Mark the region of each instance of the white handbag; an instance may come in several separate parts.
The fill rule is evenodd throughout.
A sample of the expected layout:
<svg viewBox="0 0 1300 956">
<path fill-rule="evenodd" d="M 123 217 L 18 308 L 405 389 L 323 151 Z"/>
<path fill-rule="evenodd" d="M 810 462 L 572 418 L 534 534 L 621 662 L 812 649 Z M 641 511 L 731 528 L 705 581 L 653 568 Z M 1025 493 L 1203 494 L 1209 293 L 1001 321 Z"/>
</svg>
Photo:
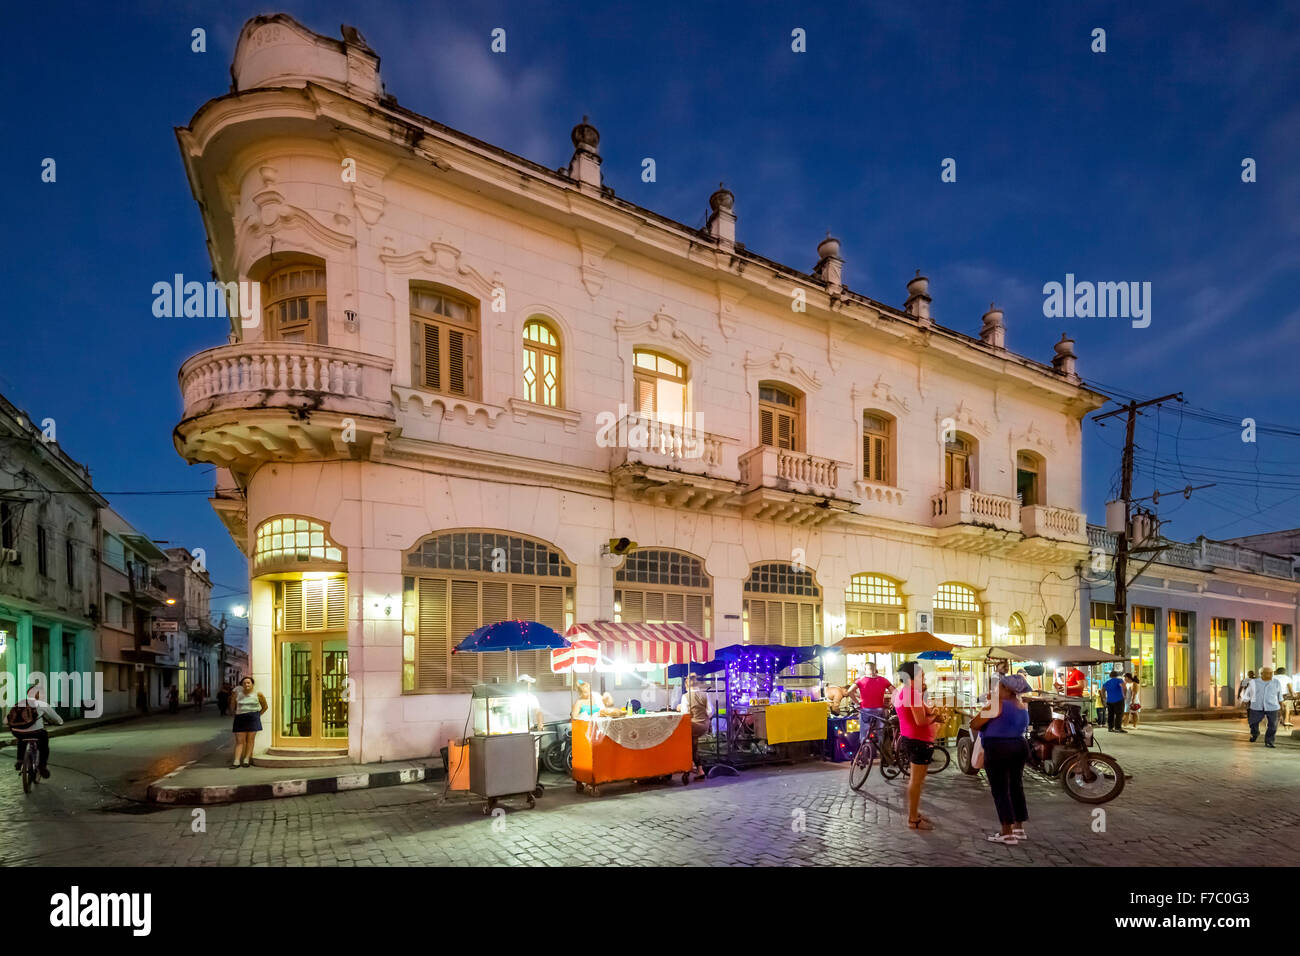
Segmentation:
<svg viewBox="0 0 1300 956">
<path fill-rule="evenodd" d="M 984 751 L 982 743 L 982 734 L 976 731 L 971 756 L 971 765 L 973 769 L 982 769 L 984 765 Z M 1000 695 L 995 694 L 990 701 L 988 706 L 981 712 L 980 716 L 990 720 L 997 717 L 1000 713 L 1001 705 Z"/>
</svg>

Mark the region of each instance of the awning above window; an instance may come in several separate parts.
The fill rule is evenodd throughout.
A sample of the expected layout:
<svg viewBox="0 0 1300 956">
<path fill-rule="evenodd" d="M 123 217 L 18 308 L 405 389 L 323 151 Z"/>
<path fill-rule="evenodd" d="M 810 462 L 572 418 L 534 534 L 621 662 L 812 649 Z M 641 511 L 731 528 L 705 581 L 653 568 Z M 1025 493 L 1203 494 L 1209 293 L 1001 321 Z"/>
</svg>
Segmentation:
<svg viewBox="0 0 1300 956">
<path fill-rule="evenodd" d="M 635 623 L 592 622 L 573 625 L 565 634 L 576 646 L 592 641 L 596 643 L 599 656 L 617 664 L 678 664 L 708 660 L 708 643 L 687 625 L 680 623 L 663 623 L 657 624 Z"/>
</svg>

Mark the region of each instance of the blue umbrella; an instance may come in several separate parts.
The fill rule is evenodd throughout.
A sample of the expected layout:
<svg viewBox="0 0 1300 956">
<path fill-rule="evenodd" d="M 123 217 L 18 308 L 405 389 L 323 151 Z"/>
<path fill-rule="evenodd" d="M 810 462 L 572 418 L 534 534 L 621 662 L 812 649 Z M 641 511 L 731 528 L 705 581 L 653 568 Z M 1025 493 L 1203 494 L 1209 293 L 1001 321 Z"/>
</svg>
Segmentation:
<svg viewBox="0 0 1300 956">
<path fill-rule="evenodd" d="M 552 628 L 538 622 L 517 620 L 507 620 L 482 626 L 463 640 L 453 649 L 453 653 L 464 652 L 521 651 L 570 647 L 570 642 Z"/>
</svg>

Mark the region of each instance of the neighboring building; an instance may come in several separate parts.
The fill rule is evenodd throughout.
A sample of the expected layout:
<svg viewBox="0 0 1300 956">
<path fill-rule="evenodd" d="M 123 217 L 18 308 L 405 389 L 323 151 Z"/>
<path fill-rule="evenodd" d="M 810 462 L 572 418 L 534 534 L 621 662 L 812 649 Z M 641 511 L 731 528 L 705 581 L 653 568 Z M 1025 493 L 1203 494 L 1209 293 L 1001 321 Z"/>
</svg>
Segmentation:
<svg viewBox="0 0 1300 956">
<path fill-rule="evenodd" d="M 102 512 L 102 535 L 100 572 L 103 594 L 96 657 L 104 673 L 106 695 L 105 714 L 121 714 L 138 708 L 142 691 L 150 709 L 166 706 L 168 689 L 176 679 L 178 664 L 174 641 L 169 644 L 163 631 L 155 634 L 152 621 L 156 613 L 165 606 L 169 595 L 157 576 L 167 557 L 148 536 L 140 533 L 115 511 L 106 506 Z"/>
<path fill-rule="evenodd" d="M 94 620 L 99 591 L 98 567 L 95 557 L 99 532 L 99 510 L 108 503 L 93 490 L 88 469 L 66 455 L 55 441 L 20 410 L 0 396 L 0 671 L 9 675 L 6 681 L 13 694 L 24 693 L 27 686 L 18 687 L 21 674 L 91 674 L 94 670 Z M 80 707 L 71 703 L 57 706 L 63 716 L 80 716 Z M 77 704 L 88 699 L 94 688 L 82 687 Z M 47 699 L 52 699 L 53 681 L 47 687 Z"/>
<path fill-rule="evenodd" d="M 1239 683 L 1249 670 L 1282 666 L 1292 673 L 1297 665 L 1297 629 L 1300 625 L 1300 578 L 1292 559 L 1201 537 L 1193 544 L 1164 541 L 1168 545 L 1129 587 L 1128 667 L 1141 681 L 1141 700 L 1145 709 L 1209 709 L 1234 707 Z M 1088 526 L 1092 545 L 1106 554 L 1107 573 L 1090 573 L 1081 604 L 1091 612 L 1091 645 L 1107 650 L 1114 650 L 1114 536 L 1101 527 Z M 1130 563 L 1134 572 L 1143 565 Z"/>
<path fill-rule="evenodd" d="M 242 677 L 251 673 L 248 652 L 242 647 L 227 643 L 225 647 L 225 679 L 232 687 L 236 686 Z"/>
<path fill-rule="evenodd" d="M 210 620 L 210 599 L 212 584 L 207 571 L 195 569 L 195 557 L 187 549 L 177 547 L 165 549 L 166 562 L 157 575 L 167 594 L 166 602 L 154 615 L 154 633 L 167 639 L 170 650 L 169 658 L 177 665 L 177 684 L 182 702 L 190 702 L 195 688 L 202 685 L 209 701 L 220 683 L 219 657 L 222 633 Z"/>
<path fill-rule="evenodd" d="M 428 754 L 463 731 L 472 683 L 507 673 L 497 655 L 451 655 L 452 646 L 485 621 L 528 617 L 563 630 L 577 621 L 687 622 L 715 647 L 738 643 L 831 644 L 848 634 L 930 626 L 956 642 L 1081 640 L 1077 569 L 1089 555 L 1081 498 L 1081 419 L 1105 400 L 1078 379 L 1072 342 L 1063 336 L 1049 365 L 1007 351 L 1002 312 L 991 307 L 976 338 L 940 326 L 931 315 L 927 279 L 911 277 L 901 309 L 848 290 L 838 241 L 822 241 L 810 274 L 758 256 L 736 241 L 735 197 L 719 188 L 705 229 L 694 229 L 617 198 L 602 182 L 598 132 L 585 122 L 573 129 L 574 159 L 559 172 L 515 156 L 402 108 L 380 85 L 377 56 L 352 27 L 332 41 L 281 15 L 251 19 L 238 37 L 231 92 L 206 104 L 177 136 L 218 279 L 261 285 L 262 314 L 231 322 L 231 342 L 191 357 L 180 372 L 184 411 L 173 438 L 183 458 L 219 467 L 214 507 L 252 563 L 250 621 L 253 673 L 272 706 L 259 747 L 334 750 L 368 761 Z M 540 653 L 517 663 L 538 678 L 544 709 L 566 715 L 569 694 Z M 640 545 L 624 559 L 609 556 L 607 541 L 626 536 Z"/>
<path fill-rule="evenodd" d="M 1263 533 L 1228 539 L 1224 543 L 1237 545 L 1274 555 L 1300 558 L 1300 529 L 1287 530 Z"/>
</svg>

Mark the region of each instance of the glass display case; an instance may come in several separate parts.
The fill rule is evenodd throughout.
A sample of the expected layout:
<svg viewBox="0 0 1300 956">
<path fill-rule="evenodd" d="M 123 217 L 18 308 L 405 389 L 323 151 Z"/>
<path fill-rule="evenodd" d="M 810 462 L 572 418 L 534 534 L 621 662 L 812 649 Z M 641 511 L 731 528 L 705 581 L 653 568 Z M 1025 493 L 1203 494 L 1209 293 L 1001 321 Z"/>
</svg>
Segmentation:
<svg viewBox="0 0 1300 956">
<path fill-rule="evenodd" d="M 471 697 L 472 733 L 477 736 L 491 736 L 529 732 L 532 713 L 536 705 L 527 684 L 478 684 L 473 687 Z"/>
</svg>

